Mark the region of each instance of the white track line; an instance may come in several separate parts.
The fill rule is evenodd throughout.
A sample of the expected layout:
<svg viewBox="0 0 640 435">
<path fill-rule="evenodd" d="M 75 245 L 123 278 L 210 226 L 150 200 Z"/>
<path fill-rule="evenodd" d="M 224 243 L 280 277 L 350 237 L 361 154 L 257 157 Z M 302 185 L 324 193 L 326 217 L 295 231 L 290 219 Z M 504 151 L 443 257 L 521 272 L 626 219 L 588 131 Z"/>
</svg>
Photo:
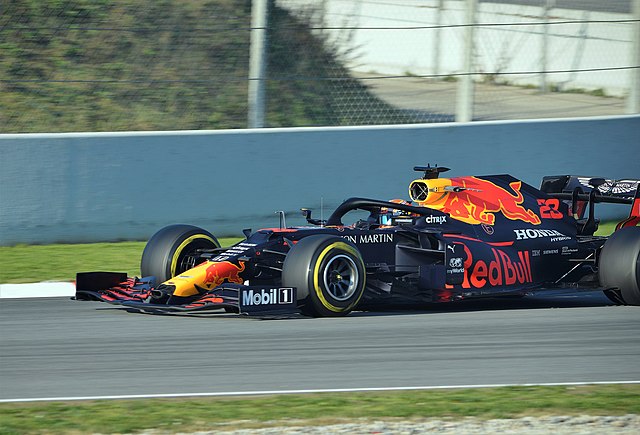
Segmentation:
<svg viewBox="0 0 640 435">
<path fill-rule="evenodd" d="M 636 381 L 605 381 L 583 382 L 541 383 L 501 384 L 461 385 L 443 386 L 390 387 L 356 388 L 330 389 L 288 390 L 277 390 L 255 391 L 198 393 L 153 394 L 123 395 L 89 396 L 33 398 L 0 399 L 0 403 L 59 401 L 115 400 L 142 399 L 169 398 L 224 397 L 239 396 L 275 395 L 296 394 L 336 393 L 375 392 L 429 390 L 458 389 L 477 389 L 511 387 L 563 386 L 610 385 L 640 384 L 640 380 Z"/>
<path fill-rule="evenodd" d="M 40 283 L 16 284 L 0 284 L 0 299 L 36 298 L 53 297 L 60 297 L 75 296 L 75 284 L 71 282 L 42 282 Z"/>
</svg>

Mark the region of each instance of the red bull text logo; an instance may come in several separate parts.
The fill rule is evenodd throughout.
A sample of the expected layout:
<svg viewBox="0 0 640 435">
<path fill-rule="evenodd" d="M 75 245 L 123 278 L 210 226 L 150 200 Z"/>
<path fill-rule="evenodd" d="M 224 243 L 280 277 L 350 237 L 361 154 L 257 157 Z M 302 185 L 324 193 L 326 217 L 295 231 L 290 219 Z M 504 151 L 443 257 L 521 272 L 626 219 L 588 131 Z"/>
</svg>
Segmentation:
<svg viewBox="0 0 640 435">
<path fill-rule="evenodd" d="M 429 193 L 427 197 L 418 201 L 419 204 L 448 214 L 453 218 L 471 224 L 478 224 L 493 225 L 495 221 L 495 213 L 502 213 L 507 219 L 523 221 L 536 225 L 541 223 L 540 217 L 533 211 L 523 207 L 524 197 L 520 191 L 522 185 L 522 181 L 515 181 L 508 184 L 512 192 L 489 181 L 474 177 L 461 177 L 448 180 L 447 179 L 418 181 L 429 185 Z"/>
<path fill-rule="evenodd" d="M 461 286 L 464 288 L 482 288 L 488 285 L 493 286 L 506 286 L 527 284 L 533 282 L 531 269 L 530 256 L 528 251 L 517 251 L 517 259 L 511 258 L 507 253 L 500 249 L 496 248 L 490 248 L 494 259 L 486 260 L 480 260 L 474 261 L 473 256 L 469 248 L 463 244 L 467 257 L 464 263 L 464 278 Z"/>
<path fill-rule="evenodd" d="M 224 261 L 220 262 L 214 262 L 207 265 L 205 275 L 204 284 L 210 287 L 214 288 L 226 282 L 240 284 L 244 283 L 243 277 L 242 279 L 239 274 L 245 270 L 245 263 L 241 261 L 239 262 L 239 266 L 228 261 Z"/>
</svg>

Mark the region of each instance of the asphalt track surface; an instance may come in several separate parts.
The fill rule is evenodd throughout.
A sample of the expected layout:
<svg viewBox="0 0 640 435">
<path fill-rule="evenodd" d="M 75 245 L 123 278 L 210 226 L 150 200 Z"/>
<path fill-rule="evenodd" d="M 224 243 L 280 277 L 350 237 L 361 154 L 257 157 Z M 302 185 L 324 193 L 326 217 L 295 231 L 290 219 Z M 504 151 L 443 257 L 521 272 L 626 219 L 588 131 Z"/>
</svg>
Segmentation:
<svg viewBox="0 0 640 435">
<path fill-rule="evenodd" d="M 228 315 L 168 316 L 133 314 L 100 302 L 79 302 L 64 298 L 0 300 L 0 400 L 73 397 L 360 388 L 384 388 L 500 384 L 640 381 L 640 307 L 612 306 L 600 292 L 584 293 L 528 297 L 517 300 L 488 300 L 435 306 L 422 311 L 361 312 L 339 319 L 294 317 L 278 320 L 264 320 Z"/>
</svg>

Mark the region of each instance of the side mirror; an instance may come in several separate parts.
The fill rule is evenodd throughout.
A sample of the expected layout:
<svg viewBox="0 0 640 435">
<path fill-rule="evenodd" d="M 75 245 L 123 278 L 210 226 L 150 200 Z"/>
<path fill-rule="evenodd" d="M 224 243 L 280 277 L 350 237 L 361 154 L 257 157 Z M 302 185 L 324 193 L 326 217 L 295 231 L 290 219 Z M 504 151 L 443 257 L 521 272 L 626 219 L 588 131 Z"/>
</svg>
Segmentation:
<svg viewBox="0 0 640 435">
<path fill-rule="evenodd" d="M 318 219 L 314 219 L 310 216 L 312 216 L 312 212 L 310 209 L 302 208 L 301 207 L 301 212 L 304 217 L 309 224 L 323 226 L 326 224 L 326 221 Z"/>
</svg>

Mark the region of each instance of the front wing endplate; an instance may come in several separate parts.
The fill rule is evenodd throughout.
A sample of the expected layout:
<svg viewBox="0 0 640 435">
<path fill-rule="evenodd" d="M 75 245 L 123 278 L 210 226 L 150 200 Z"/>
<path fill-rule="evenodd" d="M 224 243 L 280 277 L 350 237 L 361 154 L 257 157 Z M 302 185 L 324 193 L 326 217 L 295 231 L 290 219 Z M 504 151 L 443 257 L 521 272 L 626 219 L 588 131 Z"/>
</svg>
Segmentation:
<svg viewBox="0 0 640 435">
<path fill-rule="evenodd" d="M 251 286 L 236 284 L 224 284 L 206 292 L 181 305 L 156 304 L 150 303 L 155 277 L 137 278 L 130 278 L 124 274 L 109 272 L 91 272 L 77 274 L 75 300 L 99 300 L 131 310 L 147 313 L 168 314 L 209 311 L 221 311 L 234 312 L 247 315 L 258 315 L 289 314 L 298 312 L 296 289 L 291 288 L 256 286 Z"/>
</svg>

